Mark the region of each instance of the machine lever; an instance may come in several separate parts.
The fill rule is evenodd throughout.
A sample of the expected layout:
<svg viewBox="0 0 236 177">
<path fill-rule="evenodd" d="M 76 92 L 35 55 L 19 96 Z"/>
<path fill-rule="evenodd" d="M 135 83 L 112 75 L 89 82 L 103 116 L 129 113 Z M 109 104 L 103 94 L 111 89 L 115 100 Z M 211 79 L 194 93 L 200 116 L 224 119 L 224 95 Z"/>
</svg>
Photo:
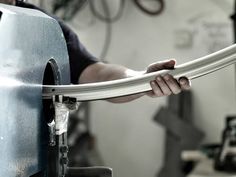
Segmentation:
<svg viewBox="0 0 236 177">
<path fill-rule="evenodd" d="M 150 81 L 155 79 L 159 75 L 171 74 L 177 79 L 185 76 L 190 79 L 194 79 L 205 75 L 235 63 L 236 61 L 236 44 L 235 44 L 211 54 L 194 60 L 177 66 L 172 70 L 164 70 L 146 74 L 139 76 L 122 79 L 110 81 L 95 83 L 84 84 L 76 85 L 43 85 L 43 93 L 42 95 L 44 99 L 49 99 L 56 95 L 61 95 L 72 98 L 76 98 L 77 101 L 86 101 L 104 99 L 112 98 L 122 96 L 134 94 L 143 92 L 151 90 Z"/>
</svg>

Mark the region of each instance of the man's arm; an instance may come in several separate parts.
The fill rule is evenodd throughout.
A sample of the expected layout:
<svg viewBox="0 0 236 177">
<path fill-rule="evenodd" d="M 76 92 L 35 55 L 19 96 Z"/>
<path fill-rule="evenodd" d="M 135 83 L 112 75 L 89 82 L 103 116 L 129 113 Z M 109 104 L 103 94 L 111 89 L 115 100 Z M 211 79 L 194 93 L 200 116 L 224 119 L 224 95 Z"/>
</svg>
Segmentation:
<svg viewBox="0 0 236 177">
<path fill-rule="evenodd" d="M 148 66 L 147 70 L 143 72 L 135 71 L 127 68 L 123 66 L 111 64 L 107 64 L 99 62 L 88 66 L 82 73 L 79 79 L 79 83 L 81 84 L 86 83 L 99 82 L 120 79 L 130 77 L 161 70 L 166 69 L 174 69 L 175 64 L 175 60 L 168 60 L 166 61 L 159 62 L 149 65 L 151 66 Z M 131 101 L 140 97 L 144 95 L 147 95 L 152 97 L 156 97 L 167 96 L 173 94 L 177 94 L 181 92 L 182 90 L 186 90 L 190 88 L 190 81 L 186 78 L 182 78 L 178 81 L 175 79 L 170 75 L 169 75 L 162 76 L 157 76 L 156 79 L 150 82 L 151 88 L 152 86 L 152 91 L 147 92 L 118 98 L 108 100 L 115 103 L 119 103 Z"/>
</svg>

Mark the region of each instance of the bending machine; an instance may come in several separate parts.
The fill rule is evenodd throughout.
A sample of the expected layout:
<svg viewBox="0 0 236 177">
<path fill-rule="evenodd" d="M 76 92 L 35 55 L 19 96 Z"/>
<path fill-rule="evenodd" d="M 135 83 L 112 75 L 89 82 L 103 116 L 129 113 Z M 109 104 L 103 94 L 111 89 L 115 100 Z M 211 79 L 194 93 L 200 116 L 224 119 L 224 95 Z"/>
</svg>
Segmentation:
<svg viewBox="0 0 236 177">
<path fill-rule="evenodd" d="M 112 81 L 78 85 L 70 85 L 70 76 L 68 55 L 63 35 L 60 27 L 55 20 L 39 11 L 9 6 L 0 4 L 0 93 L 1 99 L 0 114 L 0 143 L 1 147 L 0 156 L 0 166 L 1 164 L 0 176 L 13 177 L 43 177 L 100 176 L 112 176 L 112 170 L 105 167 L 89 167 L 85 168 L 67 167 L 67 127 L 69 111 L 72 109 L 77 109 L 77 103 L 81 101 L 86 101 L 111 98 L 138 93 L 151 90 L 149 82 L 154 79 L 158 75 L 171 74 L 177 79 L 183 76 L 193 79 L 207 74 L 223 68 L 236 62 L 236 45 L 230 46 L 215 53 L 209 55 L 178 66 L 174 70 L 168 71 L 159 71 L 135 77 Z"/>
</svg>

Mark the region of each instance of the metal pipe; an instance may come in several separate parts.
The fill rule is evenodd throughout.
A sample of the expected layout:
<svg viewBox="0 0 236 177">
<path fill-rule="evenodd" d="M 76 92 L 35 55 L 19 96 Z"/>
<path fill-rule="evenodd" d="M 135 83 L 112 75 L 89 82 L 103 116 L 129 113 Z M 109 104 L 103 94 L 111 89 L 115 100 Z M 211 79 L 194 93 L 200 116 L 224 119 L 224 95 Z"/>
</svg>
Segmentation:
<svg viewBox="0 0 236 177">
<path fill-rule="evenodd" d="M 172 74 L 174 78 L 178 79 L 182 77 L 186 77 L 191 80 L 200 77 L 218 70 L 230 65 L 236 62 L 236 44 L 235 44 L 216 52 L 211 54 L 177 66 L 172 70 L 164 70 L 150 73 L 139 76 L 116 80 L 103 82 L 85 84 L 77 85 L 43 85 L 43 98 L 45 99 L 50 98 L 54 95 L 61 95 L 75 98 L 79 101 L 86 101 L 104 99 L 112 98 L 117 97 L 139 93 L 151 90 L 150 81 L 154 80 L 159 75 Z"/>
</svg>

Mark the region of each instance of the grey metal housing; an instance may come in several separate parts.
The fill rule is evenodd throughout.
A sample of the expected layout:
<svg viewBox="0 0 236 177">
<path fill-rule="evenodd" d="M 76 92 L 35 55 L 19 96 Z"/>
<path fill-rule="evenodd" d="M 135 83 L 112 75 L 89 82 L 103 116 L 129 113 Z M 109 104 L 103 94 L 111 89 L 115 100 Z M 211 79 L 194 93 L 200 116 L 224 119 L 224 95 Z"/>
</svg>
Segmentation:
<svg viewBox="0 0 236 177">
<path fill-rule="evenodd" d="M 46 165 L 47 135 L 46 126 L 42 111 L 42 88 L 44 73 L 47 64 L 50 59 L 55 67 L 55 76 L 61 84 L 70 84 L 70 75 L 68 57 L 66 45 L 61 28 L 55 20 L 39 11 L 0 4 L 0 93 L 0 168 L 0 177 L 28 177 L 45 169 Z"/>
</svg>

